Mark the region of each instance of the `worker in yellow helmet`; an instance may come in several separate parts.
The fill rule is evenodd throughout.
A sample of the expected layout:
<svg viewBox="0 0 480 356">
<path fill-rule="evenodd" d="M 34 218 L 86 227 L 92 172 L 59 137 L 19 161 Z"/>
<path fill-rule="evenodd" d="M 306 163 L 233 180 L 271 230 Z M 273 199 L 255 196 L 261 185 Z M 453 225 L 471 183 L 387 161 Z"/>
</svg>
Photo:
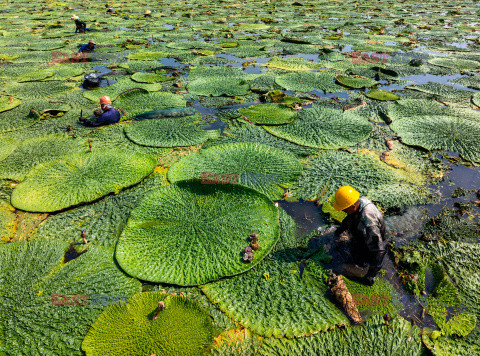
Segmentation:
<svg viewBox="0 0 480 356">
<path fill-rule="evenodd" d="M 375 277 L 382 267 L 384 258 L 386 252 L 385 245 L 385 227 L 383 215 L 371 201 L 365 197 L 361 197 L 359 192 L 350 186 L 342 186 L 335 192 L 335 201 L 332 207 L 338 211 L 343 211 L 348 214 L 334 234 L 338 242 L 341 241 L 341 236 L 345 234 L 350 238 L 346 241 L 347 253 L 347 258 L 346 265 L 353 264 L 362 267 L 368 267 L 368 272 L 359 280 L 366 285 L 373 285 Z"/>
<path fill-rule="evenodd" d="M 85 118 L 81 116 L 78 120 L 86 126 L 94 126 L 92 127 L 99 126 L 108 125 L 120 122 L 121 114 L 116 108 L 112 108 L 112 102 L 109 96 L 103 95 L 100 100 L 101 110 L 96 109 L 91 117 Z M 90 120 L 88 119 L 92 117 L 96 117 L 95 121 Z"/>
</svg>

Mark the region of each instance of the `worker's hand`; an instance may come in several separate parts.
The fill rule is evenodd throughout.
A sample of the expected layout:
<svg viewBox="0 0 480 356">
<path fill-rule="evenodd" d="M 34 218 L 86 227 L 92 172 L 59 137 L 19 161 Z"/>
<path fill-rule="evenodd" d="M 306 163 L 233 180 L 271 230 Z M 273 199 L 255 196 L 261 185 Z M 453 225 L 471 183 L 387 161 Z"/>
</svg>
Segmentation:
<svg viewBox="0 0 480 356">
<path fill-rule="evenodd" d="M 80 117 L 79 120 L 80 122 L 84 123 L 86 120 L 86 118 L 84 117 Z"/>
<path fill-rule="evenodd" d="M 99 116 L 103 113 L 102 112 L 100 109 L 95 109 L 94 111 L 94 115 L 98 117 Z"/>
</svg>

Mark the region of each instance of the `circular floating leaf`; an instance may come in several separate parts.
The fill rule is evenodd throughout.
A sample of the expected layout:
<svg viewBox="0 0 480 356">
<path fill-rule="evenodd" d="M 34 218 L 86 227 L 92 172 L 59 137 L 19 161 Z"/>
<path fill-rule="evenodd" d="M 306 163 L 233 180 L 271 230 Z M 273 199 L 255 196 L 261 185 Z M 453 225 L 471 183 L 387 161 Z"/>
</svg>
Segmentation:
<svg viewBox="0 0 480 356">
<path fill-rule="evenodd" d="M 169 56 L 169 54 L 165 52 L 156 52 L 142 51 L 140 52 L 132 53 L 127 56 L 128 59 L 135 60 L 149 60 L 147 61 L 162 59 L 160 58 L 165 58 Z"/>
<path fill-rule="evenodd" d="M 364 94 L 368 97 L 372 99 L 383 101 L 388 101 L 399 100 L 401 97 L 398 95 L 387 91 L 381 90 L 372 90 Z"/>
<path fill-rule="evenodd" d="M 336 79 L 339 83 L 348 88 L 358 89 L 365 88 L 369 88 L 377 84 L 379 84 L 380 83 L 375 80 L 370 78 L 366 78 L 359 76 L 353 76 L 355 77 L 348 76 L 338 75 L 337 74 Z"/>
<path fill-rule="evenodd" d="M 266 338 L 258 354 L 259 356 L 302 355 L 328 356 L 333 355 L 343 356 L 352 355 L 410 356 L 421 356 L 424 351 L 420 336 L 421 330 L 415 326 L 411 326 L 409 322 L 399 317 L 393 318 L 387 326 L 381 316 L 374 316 L 360 327 L 337 328 L 331 331 L 301 338 L 289 339 Z"/>
<path fill-rule="evenodd" d="M 214 329 L 210 317 L 197 303 L 180 296 L 173 296 L 158 292 L 145 292 L 136 294 L 130 298 L 127 305 L 114 305 L 105 310 L 93 324 L 82 344 L 82 348 L 88 356 L 103 355 L 186 355 L 203 355 L 213 341 Z M 159 312 L 158 307 L 161 300 L 164 305 L 163 310 Z"/>
<path fill-rule="evenodd" d="M 9 355 L 81 355 L 81 343 L 91 325 L 106 307 L 105 303 L 114 303 L 118 300 L 125 300 L 131 295 L 141 290 L 141 282 L 126 276 L 115 264 L 112 250 L 90 246 L 88 251 L 70 261 L 64 259 L 70 243 L 37 238 L 30 241 L 20 241 L 0 245 L 0 279 L 2 283 L 0 287 L 0 330 L 2 330 L 2 342 L 1 351 Z M 100 295 L 109 299 L 99 299 Z M 29 338 L 25 335 L 38 335 Z"/>
<path fill-rule="evenodd" d="M 159 74 L 151 73 L 149 73 L 137 72 L 132 75 L 131 79 L 137 82 L 144 83 L 156 83 L 171 80 L 174 78 L 170 77 Z"/>
<path fill-rule="evenodd" d="M 315 90 L 320 90 L 326 92 L 339 92 L 344 91 L 343 87 L 339 86 L 334 83 L 335 75 L 336 74 L 324 72 L 307 72 L 301 73 L 289 73 L 279 76 L 274 80 L 277 84 L 288 90 L 307 92 Z"/>
<path fill-rule="evenodd" d="M 11 202 L 14 207 L 23 210 L 35 212 L 49 212 L 61 210 L 81 203 L 90 202 L 110 193 L 118 193 L 121 189 L 137 183 L 153 171 L 156 165 L 155 159 L 149 156 L 136 154 L 105 152 L 89 152 L 84 154 L 71 155 L 62 160 L 51 161 L 35 166 L 26 177 L 24 181 L 17 186 L 12 193 Z"/>
<path fill-rule="evenodd" d="M 4 112 L 13 109 L 21 104 L 21 100 L 17 99 L 13 97 L 1 96 L 0 99 L 0 112 Z"/>
<path fill-rule="evenodd" d="M 471 60 L 452 58 L 451 57 L 447 58 L 440 57 L 436 57 L 428 60 L 429 63 L 437 66 L 449 68 L 457 70 L 470 70 L 474 71 L 480 69 L 480 62 L 475 61 Z"/>
<path fill-rule="evenodd" d="M 100 99 L 103 95 L 107 95 L 114 101 L 118 98 L 128 94 L 133 93 L 137 94 L 143 91 L 154 92 L 161 90 L 162 85 L 159 83 L 149 84 L 139 83 L 129 79 L 123 79 L 112 85 L 93 90 L 87 90 L 83 91 L 82 95 L 86 98 L 90 100 L 94 101 L 98 103 Z M 152 103 L 151 101 L 150 105 L 152 106 L 158 103 Z M 141 89 L 137 91 L 131 89 Z M 132 90 L 131 93 L 127 91 Z M 168 93 L 172 95 L 174 94 Z"/>
<path fill-rule="evenodd" d="M 478 143 L 480 142 L 480 123 L 473 119 L 467 119 L 458 117 L 444 116 L 424 116 L 420 117 L 414 117 L 393 122 L 390 126 L 402 139 L 403 142 L 409 145 L 420 146 L 430 150 L 445 150 L 457 152 L 464 158 L 471 161 L 480 162 L 480 148 Z"/>
<path fill-rule="evenodd" d="M 116 256 L 119 265 L 129 274 L 143 280 L 182 285 L 196 285 L 243 272 L 251 268 L 259 262 L 268 254 L 279 238 L 279 224 L 278 211 L 267 197 L 249 188 L 237 185 L 206 185 L 192 180 L 171 185 L 147 194 L 133 210 L 117 245 Z M 249 243 L 249 236 L 253 231 L 259 234 L 260 249 L 255 252 L 252 263 L 243 262 L 242 251 Z"/>
<path fill-rule="evenodd" d="M 303 58 L 284 58 L 274 57 L 268 61 L 265 65 L 270 68 L 275 68 L 287 70 L 292 71 L 309 71 L 318 69 L 324 67 L 324 65 L 320 63 L 317 63 L 306 60 Z"/>
<path fill-rule="evenodd" d="M 134 122 L 125 127 L 125 132 L 128 138 L 139 145 L 157 147 L 185 147 L 200 144 L 219 135 L 218 131 L 214 130 L 204 130 L 200 127 L 203 123 L 200 113 L 190 117 L 170 118 L 146 120 Z"/>
<path fill-rule="evenodd" d="M 16 139 L 10 138 L 0 138 L 0 161 L 2 161 L 13 153 L 17 147 L 19 143 Z"/>
<path fill-rule="evenodd" d="M 233 77 L 213 77 L 209 78 L 205 78 L 197 79 L 187 84 L 187 88 L 190 93 L 202 96 L 229 96 L 244 95 L 249 92 L 250 88 L 249 84 L 242 79 L 237 78 Z"/>
<path fill-rule="evenodd" d="M 0 164 L 0 178 L 18 180 L 22 180 L 31 168 L 37 164 L 60 158 L 75 153 L 85 152 L 88 148 L 86 141 L 79 138 L 75 139 L 69 136 L 60 134 L 53 134 L 24 140 L 12 154 L 7 156 Z"/>
<path fill-rule="evenodd" d="M 246 185 L 264 193 L 272 199 L 281 199 L 284 190 L 277 186 L 290 184 L 300 176 L 302 168 L 300 163 L 293 154 L 276 148 L 256 143 L 235 143 L 216 146 L 202 151 L 198 154 L 188 156 L 173 164 L 167 173 L 169 181 L 174 182 L 192 179 L 202 179 L 210 181 L 214 184 L 220 184 L 224 181 Z M 206 172 L 210 173 L 207 178 Z"/>
<path fill-rule="evenodd" d="M 245 115 L 248 119 L 250 121 L 257 124 L 270 125 L 280 125 L 293 122 L 296 116 L 296 112 L 284 105 L 275 103 L 271 103 L 267 104 L 261 104 L 253 105 L 247 108 L 242 108 L 238 110 L 240 114 Z"/>
<path fill-rule="evenodd" d="M 297 249 L 287 249 L 275 252 L 249 272 L 202 286 L 202 291 L 228 315 L 255 333 L 268 337 L 299 337 L 326 330 L 332 326 L 349 323 L 346 318 L 325 296 L 328 289 L 325 283 L 326 275 L 319 265 L 328 261 L 328 255 L 320 253 L 308 260 L 301 278 L 299 268 L 304 256 Z"/>
<path fill-rule="evenodd" d="M 232 48 L 239 47 L 240 44 L 237 42 L 232 41 L 228 42 L 222 42 L 215 44 L 223 48 Z"/>
<path fill-rule="evenodd" d="M 359 153 L 351 154 L 340 151 L 324 151 L 314 158 L 309 166 L 305 167 L 303 173 L 296 186 L 296 195 L 305 199 L 311 200 L 319 197 L 321 201 L 326 201 L 340 186 L 349 185 L 358 190 L 362 195 L 366 195 L 369 190 L 381 185 L 395 182 L 397 176 L 394 169 L 379 161 L 377 157 L 367 153 Z"/>
<path fill-rule="evenodd" d="M 123 110 L 125 114 L 124 119 L 130 119 L 139 114 L 151 111 L 174 108 L 181 108 L 186 106 L 186 102 L 181 95 L 179 95 L 167 92 L 149 92 L 143 89 L 131 90 L 118 96 L 115 100 L 115 106 Z M 158 84 L 150 84 L 154 86 Z"/>
<path fill-rule="evenodd" d="M 40 81 L 53 76 L 54 75 L 54 71 L 49 69 L 45 69 L 41 70 L 38 70 L 19 75 L 14 78 L 13 79 L 17 82 L 21 83 L 22 82 L 29 82 Z"/>
<path fill-rule="evenodd" d="M 312 108 L 301 110 L 297 115 L 297 119 L 292 124 L 275 126 L 263 126 L 268 132 L 276 136 L 301 145 L 318 148 L 327 149 L 333 149 L 353 145 L 367 138 L 372 130 L 372 125 L 366 120 L 357 116 L 354 112 L 343 112 L 339 110 L 317 106 Z"/>
<path fill-rule="evenodd" d="M 74 87 L 70 85 L 64 83 L 64 81 L 57 80 L 53 81 L 42 82 L 38 82 L 15 83 L 13 82 L 4 86 L 4 90 L 7 94 L 14 95 L 19 98 L 24 99 L 41 99 L 47 97 L 52 97 L 63 94 L 66 94 L 74 89 Z"/>
</svg>

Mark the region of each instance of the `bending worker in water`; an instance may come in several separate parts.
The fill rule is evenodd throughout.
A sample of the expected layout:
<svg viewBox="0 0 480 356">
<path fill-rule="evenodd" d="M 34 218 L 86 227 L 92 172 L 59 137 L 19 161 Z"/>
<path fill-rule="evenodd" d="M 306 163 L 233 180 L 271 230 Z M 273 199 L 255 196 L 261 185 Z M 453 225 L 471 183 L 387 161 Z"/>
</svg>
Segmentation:
<svg viewBox="0 0 480 356">
<path fill-rule="evenodd" d="M 81 46 L 80 50 L 79 48 L 79 53 L 84 52 L 93 52 L 95 49 L 96 44 L 94 40 L 92 39 L 90 39 L 88 43 Z"/>
<path fill-rule="evenodd" d="M 349 265 L 356 265 L 356 267 L 364 268 L 368 266 L 368 271 L 365 276 L 361 277 L 359 281 L 364 284 L 373 286 L 375 277 L 382 267 L 385 254 L 386 254 L 385 243 L 385 227 L 383 215 L 371 201 L 364 197 L 360 197 L 360 193 L 350 186 L 342 186 L 336 192 L 333 208 L 338 211 L 343 211 L 348 214 L 334 234 L 337 244 L 337 248 L 344 248 L 346 253 L 344 254 L 345 262 L 342 273 L 348 275 L 355 277 L 355 273 L 348 273 Z M 349 237 L 348 241 L 344 241 L 346 232 Z"/>
<path fill-rule="evenodd" d="M 78 16 L 74 15 L 70 18 L 74 20 L 76 28 L 75 33 L 79 32 L 81 33 L 85 33 L 86 29 L 87 31 L 86 23 L 82 21 L 80 21 Z"/>
<path fill-rule="evenodd" d="M 111 106 L 111 99 L 107 96 L 102 96 L 100 100 L 101 108 L 103 113 L 99 110 L 95 110 L 93 115 L 88 118 L 80 117 L 79 121 L 83 123 L 87 126 L 100 126 L 113 124 L 119 122 L 121 116 L 119 111 Z M 98 118 L 94 121 L 89 120 L 90 117 L 96 117 Z"/>
</svg>

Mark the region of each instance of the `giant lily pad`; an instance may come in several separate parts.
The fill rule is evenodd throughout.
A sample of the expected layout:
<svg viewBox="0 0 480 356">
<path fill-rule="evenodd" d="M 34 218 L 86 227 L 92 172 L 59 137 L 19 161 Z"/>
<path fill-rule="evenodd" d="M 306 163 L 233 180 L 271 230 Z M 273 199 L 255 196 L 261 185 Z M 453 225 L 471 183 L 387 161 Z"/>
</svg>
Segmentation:
<svg viewBox="0 0 480 356">
<path fill-rule="evenodd" d="M 423 350 L 421 341 L 419 337 L 420 330 L 401 318 L 396 318 L 390 322 L 389 326 L 386 325 L 380 316 L 374 316 L 360 327 L 350 327 L 343 329 L 337 329 L 324 333 L 320 333 L 312 336 L 295 339 L 282 339 L 270 338 L 266 339 L 258 354 L 261 356 L 294 355 L 308 355 L 325 356 L 336 355 L 340 356 L 361 355 L 404 356 L 419 356 L 423 354 Z"/>
<path fill-rule="evenodd" d="M 23 74 L 20 75 L 14 78 L 13 79 L 18 82 L 29 82 L 40 81 L 53 76 L 54 75 L 54 71 L 50 69 L 44 69 L 42 70 L 37 70 Z"/>
<path fill-rule="evenodd" d="M 137 82 L 144 83 L 157 83 L 165 81 L 172 80 L 173 78 L 174 77 L 170 77 L 159 74 L 153 73 L 149 73 L 137 72 L 132 75 L 131 79 Z"/>
<path fill-rule="evenodd" d="M 379 83 L 375 80 L 370 78 L 366 78 L 358 76 L 350 77 L 351 76 L 336 75 L 336 80 L 342 85 L 348 88 L 358 89 L 365 88 L 369 88 Z"/>
<path fill-rule="evenodd" d="M 366 195 L 369 190 L 383 184 L 392 183 L 396 181 L 396 177 L 395 170 L 384 164 L 368 152 L 351 154 L 339 151 L 324 151 L 312 160 L 309 166 L 306 167 L 301 177 L 296 185 L 296 195 L 308 199 L 320 198 L 320 201 L 326 201 L 340 186 L 349 185 L 358 190 L 362 195 Z"/>
<path fill-rule="evenodd" d="M 89 356 L 114 354 L 119 355 L 180 355 L 191 356 L 204 354 L 213 341 L 214 329 L 210 317 L 197 303 L 182 297 L 167 295 L 160 292 L 138 293 L 130 298 L 127 305 L 114 305 L 105 310 L 93 324 L 82 344 L 82 348 Z M 159 302 L 164 302 L 164 309 L 157 314 Z"/>
<path fill-rule="evenodd" d="M 100 89 L 83 91 L 83 95 L 84 97 L 93 101 L 98 102 L 103 95 L 109 96 L 113 101 L 123 93 L 133 89 L 143 89 L 144 91 L 155 92 L 161 90 L 161 84 L 159 83 L 150 84 L 138 83 L 132 80 L 128 79 L 124 79 L 118 81 L 118 82 L 107 87 L 104 87 Z"/>
<path fill-rule="evenodd" d="M 143 280 L 184 285 L 196 285 L 243 272 L 251 268 L 259 262 L 268 254 L 279 238 L 279 229 L 278 212 L 273 203 L 265 196 L 249 188 L 237 185 L 206 185 L 199 182 L 185 181 L 159 189 L 146 195 L 133 210 L 117 245 L 116 258 L 121 267 L 129 274 Z M 242 258 L 243 248 L 248 245 L 249 235 L 253 232 L 259 233 L 260 249 L 256 251 L 252 263 L 245 263 Z"/>
<path fill-rule="evenodd" d="M 6 158 L 14 152 L 17 147 L 19 142 L 15 139 L 11 138 L 0 138 L 0 161 L 4 160 Z"/>
<path fill-rule="evenodd" d="M 177 118 L 169 118 L 138 121 L 133 123 L 125 127 L 125 132 L 128 138 L 134 142 L 143 146 L 162 147 L 167 147 L 190 146 L 200 144 L 206 141 L 210 138 L 214 138 L 220 134 L 215 130 L 203 130 L 200 126 L 204 123 L 201 119 L 201 114 L 195 114 L 194 116 Z"/>
<path fill-rule="evenodd" d="M 301 72 L 297 73 L 290 73 L 279 76 L 274 81 L 279 85 L 288 90 L 295 91 L 310 92 L 308 91 L 318 90 L 326 92 L 340 92 L 345 90 L 334 83 L 335 75 L 336 74 L 324 72 L 306 72 L 304 73 Z"/>
<path fill-rule="evenodd" d="M 276 148 L 256 143 L 237 143 L 217 146 L 204 150 L 199 154 L 187 156 L 172 166 L 168 172 L 168 179 L 172 182 L 190 179 L 203 179 L 214 184 L 220 184 L 224 182 L 231 182 L 249 186 L 261 192 L 274 199 L 279 199 L 283 194 L 283 190 L 278 186 L 290 184 L 301 175 L 301 164 L 293 154 Z"/>
<path fill-rule="evenodd" d="M 372 90 L 364 94 L 368 97 L 372 99 L 383 101 L 390 101 L 399 100 L 400 96 L 396 94 L 383 90 Z"/>
<path fill-rule="evenodd" d="M 402 137 L 402 141 L 409 145 L 420 146 L 430 150 L 445 150 L 457 152 L 464 158 L 471 161 L 480 162 L 480 151 L 478 143 L 480 139 L 480 123 L 472 119 L 465 119 L 460 117 L 444 116 L 423 116 L 421 117 L 414 117 L 393 122 L 390 126 L 398 135 Z"/>
<path fill-rule="evenodd" d="M 318 69 L 324 67 L 324 65 L 320 63 L 311 62 L 306 60 L 302 58 L 287 58 L 283 59 L 276 57 L 271 58 L 268 62 L 264 65 L 268 67 L 282 69 L 292 71 L 309 71 Z"/>
<path fill-rule="evenodd" d="M 284 105 L 275 103 L 268 104 L 261 104 L 253 105 L 247 108 L 243 108 L 239 109 L 239 112 L 247 117 L 249 121 L 257 124 L 270 125 L 280 125 L 289 123 L 293 122 L 296 116 L 296 112 L 293 111 L 289 108 Z"/>
<path fill-rule="evenodd" d="M 470 70 L 474 71 L 480 69 L 480 62 L 472 60 L 460 59 L 454 58 L 450 58 L 436 57 L 428 60 L 429 63 L 437 66 L 449 68 L 461 71 L 462 70 Z"/>
<path fill-rule="evenodd" d="M 2 112 L 7 111 L 19 106 L 21 103 L 21 101 L 20 100 L 13 97 L 3 96 L 1 96 L 0 99 L 0 112 Z"/>
<path fill-rule="evenodd" d="M 141 290 L 141 284 L 120 271 L 113 260 L 113 250 L 91 246 L 89 251 L 70 261 L 64 258 L 69 247 L 68 243 L 50 240 L 35 239 L 29 242 L 23 241 L 0 245 L 0 278 L 3 282 L 0 286 L 0 329 L 2 333 L 1 351 L 14 355 L 51 354 L 66 356 L 71 355 L 82 355 L 80 348 L 81 342 L 93 322 L 108 305 L 120 300 L 125 300 L 131 295 Z"/>
<path fill-rule="evenodd" d="M 229 96 L 244 95 L 248 93 L 250 88 L 249 84 L 244 80 L 239 78 L 231 77 L 216 77 L 212 78 L 207 78 L 197 79 L 187 84 L 187 88 L 190 93 L 195 94 L 202 96 Z"/>
<path fill-rule="evenodd" d="M 158 52 L 144 51 L 140 51 L 138 52 L 129 54 L 126 58 L 133 60 L 148 60 L 148 61 L 152 60 L 156 60 L 170 56 L 165 52 Z"/>
<path fill-rule="evenodd" d="M 275 126 L 264 126 L 265 130 L 276 136 L 301 145 L 318 148 L 327 149 L 333 149 L 352 145 L 366 139 L 372 130 L 372 125 L 366 120 L 352 113 L 319 106 L 300 111 L 297 115 L 297 119 L 292 124 Z"/>
<path fill-rule="evenodd" d="M 60 158 L 75 153 L 85 152 L 88 148 L 86 141 L 79 138 L 75 139 L 66 135 L 54 134 L 24 140 L 13 153 L 6 156 L 0 163 L 0 178 L 6 178 L 16 180 L 22 180 L 31 168 L 37 164 Z"/>
<path fill-rule="evenodd" d="M 124 119 L 130 119 L 139 114 L 155 110 L 159 110 L 173 108 L 181 108 L 186 106 L 186 102 L 182 96 L 168 92 L 150 92 L 144 89 L 132 89 L 123 94 L 119 95 L 115 100 L 115 106 L 122 110 L 124 113 Z M 156 85 L 155 83 L 150 85 Z"/>
<path fill-rule="evenodd" d="M 61 210 L 81 203 L 93 201 L 105 195 L 113 192 L 118 193 L 121 189 L 137 183 L 153 171 L 157 163 L 152 157 L 134 154 L 115 152 L 89 152 L 83 154 L 71 155 L 62 160 L 51 161 L 35 166 L 28 174 L 23 182 L 18 185 L 12 193 L 11 202 L 14 207 L 23 210 L 37 212 L 49 212 Z"/>
</svg>

